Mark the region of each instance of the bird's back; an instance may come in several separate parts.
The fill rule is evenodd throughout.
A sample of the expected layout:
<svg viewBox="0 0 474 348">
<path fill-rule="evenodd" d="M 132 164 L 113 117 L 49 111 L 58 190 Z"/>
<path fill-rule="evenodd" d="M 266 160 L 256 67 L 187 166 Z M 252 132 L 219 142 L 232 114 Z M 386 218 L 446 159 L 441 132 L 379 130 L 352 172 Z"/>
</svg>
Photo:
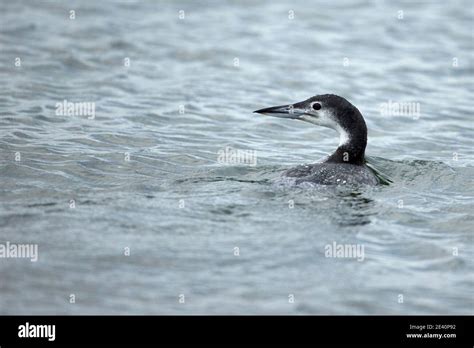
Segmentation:
<svg viewBox="0 0 474 348">
<path fill-rule="evenodd" d="M 377 185 L 379 181 L 373 172 L 365 165 L 357 165 L 345 163 L 333 163 L 325 162 L 313 164 L 297 166 L 286 171 L 282 175 L 296 179 L 296 185 L 305 182 L 324 185 L 342 185 L 346 184 L 351 185 L 363 184 L 372 185 Z"/>
</svg>

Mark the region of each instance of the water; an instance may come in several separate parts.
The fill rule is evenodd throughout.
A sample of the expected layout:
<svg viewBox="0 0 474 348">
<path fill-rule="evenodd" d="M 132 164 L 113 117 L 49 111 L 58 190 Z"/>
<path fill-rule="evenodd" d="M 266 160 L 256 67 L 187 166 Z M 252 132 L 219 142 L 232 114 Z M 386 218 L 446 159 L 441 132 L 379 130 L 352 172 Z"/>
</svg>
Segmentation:
<svg viewBox="0 0 474 348">
<path fill-rule="evenodd" d="M 365 2 L 258 2 L 195 1 L 191 2 L 109 2 L 1 1 L 0 7 L 0 142 L 1 242 L 38 244 L 39 261 L 16 258 L 0 259 L 0 314 L 277 314 L 445 314 L 473 312 L 473 122 L 473 5 L 471 1 Z M 393 183 L 376 187 L 295 187 L 278 184 L 279 173 L 294 165 L 313 162 L 333 151 L 339 141 L 332 130 L 250 113 L 258 108 L 300 101 L 323 92 L 345 96 L 361 110 L 369 127 L 368 161 Z M 218 163 L 218 153 L 227 147 L 256 152 L 256 165 Z M 95 117 L 57 115 L 56 103 L 64 102 L 95 102 Z M 325 247 L 334 243 L 364 246 L 364 259 L 325 257 Z M 419 102 L 420 115 L 402 116 L 382 114 L 381 104 L 391 102 Z M 18 56 L 22 66 L 14 66 Z"/>
</svg>

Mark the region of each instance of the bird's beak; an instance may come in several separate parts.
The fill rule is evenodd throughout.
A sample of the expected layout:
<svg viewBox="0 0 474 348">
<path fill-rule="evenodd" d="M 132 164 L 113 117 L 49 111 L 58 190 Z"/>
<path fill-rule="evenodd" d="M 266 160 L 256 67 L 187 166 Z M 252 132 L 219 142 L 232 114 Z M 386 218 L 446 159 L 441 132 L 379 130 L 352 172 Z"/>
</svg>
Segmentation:
<svg viewBox="0 0 474 348">
<path fill-rule="evenodd" d="M 304 109 L 300 108 L 298 104 L 290 104 L 288 105 L 284 105 L 271 107 L 258 110 L 254 111 L 254 113 L 258 113 L 281 118 L 297 119 L 306 112 Z"/>
</svg>

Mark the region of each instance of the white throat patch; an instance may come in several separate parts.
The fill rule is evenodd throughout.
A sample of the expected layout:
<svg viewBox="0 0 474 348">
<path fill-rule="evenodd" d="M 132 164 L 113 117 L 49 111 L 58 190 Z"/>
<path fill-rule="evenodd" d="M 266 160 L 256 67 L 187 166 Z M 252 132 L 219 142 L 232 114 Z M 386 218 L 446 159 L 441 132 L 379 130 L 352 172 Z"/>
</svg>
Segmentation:
<svg viewBox="0 0 474 348">
<path fill-rule="evenodd" d="M 340 136 L 339 147 L 348 143 L 349 143 L 350 139 L 349 135 L 343 128 L 338 125 L 336 131 L 338 131 L 338 132 Z"/>
<path fill-rule="evenodd" d="M 339 133 L 340 137 L 339 146 L 341 146 L 348 143 L 350 140 L 349 134 L 336 122 L 331 112 L 326 110 L 318 112 L 318 116 L 304 115 L 300 116 L 300 119 L 307 122 L 317 125 L 333 129 Z"/>
</svg>

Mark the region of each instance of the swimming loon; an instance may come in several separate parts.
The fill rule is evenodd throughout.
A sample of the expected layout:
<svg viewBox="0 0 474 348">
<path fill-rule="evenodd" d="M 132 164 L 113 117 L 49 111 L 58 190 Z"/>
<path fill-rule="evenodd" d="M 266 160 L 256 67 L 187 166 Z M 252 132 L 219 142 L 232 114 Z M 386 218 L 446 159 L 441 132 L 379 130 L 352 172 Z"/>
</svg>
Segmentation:
<svg viewBox="0 0 474 348">
<path fill-rule="evenodd" d="M 318 163 L 298 166 L 285 171 L 282 175 L 295 179 L 296 184 L 307 182 L 324 185 L 343 184 L 362 184 L 375 185 L 380 182 L 373 172 L 366 166 L 364 157 L 367 140 L 367 128 L 363 117 L 357 108 L 344 98 L 333 94 L 325 94 L 315 96 L 299 103 L 278 106 L 261 109 L 253 112 L 281 118 L 295 119 L 334 129 L 339 133 L 340 139 L 339 145 L 334 153 Z"/>
</svg>

